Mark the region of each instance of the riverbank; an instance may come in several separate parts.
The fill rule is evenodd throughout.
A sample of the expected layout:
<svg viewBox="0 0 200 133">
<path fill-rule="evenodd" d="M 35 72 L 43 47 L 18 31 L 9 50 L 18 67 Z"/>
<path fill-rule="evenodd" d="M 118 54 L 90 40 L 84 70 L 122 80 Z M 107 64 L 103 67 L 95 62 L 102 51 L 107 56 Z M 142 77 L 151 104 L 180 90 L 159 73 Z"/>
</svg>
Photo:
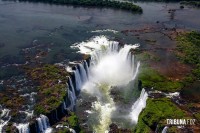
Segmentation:
<svg viewBox="0 0 200 133">
<path fill-rule="evenodd" d="M 49 3 L 52 4 L 69 5 L 85 7 L 89 7 L 102 8 L 106 8 L 119 9 L 127 11 L 130 11 L 134 13 L 142 13 L 142 8 L 132 3 L 126 2 L 114 1 L 108 0 L 104 1 L 106 0 L 19 0 L 22 1 L 39 2 Z"/>
</svg>

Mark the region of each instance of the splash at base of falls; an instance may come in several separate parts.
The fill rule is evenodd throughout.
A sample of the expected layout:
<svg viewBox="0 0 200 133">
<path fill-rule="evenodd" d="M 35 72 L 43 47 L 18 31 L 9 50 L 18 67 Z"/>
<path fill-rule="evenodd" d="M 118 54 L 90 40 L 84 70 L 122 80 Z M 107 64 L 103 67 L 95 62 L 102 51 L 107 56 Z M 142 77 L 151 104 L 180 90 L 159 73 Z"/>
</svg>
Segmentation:
<svg viewBox="0 0 200 133">
<path fill-rule="evenodd" d="M 110 124 L 111 124 L 112 120 L 111 121 L 112 111 L 113 113 L 116 109 L 114 104 L 112 103 L 107 103 L 103 104 L 103 103 L 97 101 L 93 103 L 93 107 L 99 114 L 99 123 L 100 124 L 96 125 L 95 124 L 94 131 L 96 131 L 100 133 L 107 131 Z"/>
<path fill-rule="evenodd" d="M 111 124 L 112 120 L 111 115 L 112 117 L 112 113 L 116 110 L 115 104 L 112 98 L 110 97 L 108 89 L 109 91 L 111 88 L 112 87 L 107 85 L 103 84 L 105 85 L 98 86 L 99 90 L 103 93 L 106 94 L 102 96 L 101 99 L 97 99 L 99 100 L 92 103 L 92 107 L 93 111 L 91 112 L 98 112 L 99 115 L 98 116 L 99 121 L 98 124 L 93 127 L 94 129 L 94 131 L 101 133 L 107 131 L 110 124 Z"/>
</svg>

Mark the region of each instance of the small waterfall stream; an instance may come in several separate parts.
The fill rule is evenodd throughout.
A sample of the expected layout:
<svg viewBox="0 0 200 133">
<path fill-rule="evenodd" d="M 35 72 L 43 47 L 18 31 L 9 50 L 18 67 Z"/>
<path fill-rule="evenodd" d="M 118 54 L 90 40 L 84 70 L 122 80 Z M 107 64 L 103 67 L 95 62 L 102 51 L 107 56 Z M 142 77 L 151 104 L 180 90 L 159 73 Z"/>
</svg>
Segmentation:
<svg viewBox="0 0 200 133">
<path fill-rule="evenodd" d="M 2 112 L 0 116 L 0 133 L 2 133 L 3 129 L 3 127 L 7 125 L 11 118 L 11 116 L 9 116 L 10 110 L 8 109 L 2 109 Z M 0 107 L 1 107 L 1 106 L 0 105 Z"/>
<path fill-rule="evenodd" d="M 49 123 L 49 118 L 48 120 L 47 116 L 43 115 L 39 115 L 41 116 L 35 120 L 37 120 L 38 128 L 38 132 L 42 133 L 46 133 L 51 132 L 50 124 Z"/>
<path fill-rule="evenodd" d="M 29 133 L 30 131 L 29 127 L 29 123 L 23 124 L 19 123 L 21 124 L 15 124 L 16 128 L 18 129 L 19 133 Z"/>
<path fill-rule="evenodd" d="M 169 127 L 167 126 L 165 126 L 162 131 L 162 133 L 167 133 L 167 131 Z"/>
<path fill-rule="evenodd" d="M 84 64 L 78 64 L 78 65 L 80 69 L 78 70 L 80 70 L 80 74 L 82 82 L 83 85 L 85 82 L 86 82 L 88 77 L 87 76 L 86 70 L 83 65 Z"/>
<path fill-rule="evenodd" d="M 75 84 L 76 82 L 75 87 L 76 85 L 75 89 L 76 87 L 76 91 L 80 92 L 82 85 L 82 81 L 80 75 L 80 73 L 77 67 L 76 68 L 76 69 L 74 73 L 75 77 Z"/>
</svg>

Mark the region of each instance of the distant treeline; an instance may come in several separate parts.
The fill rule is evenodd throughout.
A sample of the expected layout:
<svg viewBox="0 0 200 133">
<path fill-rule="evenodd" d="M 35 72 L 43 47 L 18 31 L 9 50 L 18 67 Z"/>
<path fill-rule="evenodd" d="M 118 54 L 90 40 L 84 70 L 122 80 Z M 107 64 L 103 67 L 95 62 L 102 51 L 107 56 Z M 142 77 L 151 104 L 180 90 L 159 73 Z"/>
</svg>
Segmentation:
<svg viewBox="0 0 200 133">
<path fill-rule="evenodd" d="M 142 2 L 143 1 L 156 2 L 188 2 L 186 3 L 195 2 L 200 2 L 200 0 L 127 0 L 129 1 Z"/>
<path fill-rule="evenodd" d="M 23 1 L 38 2 L 42 2 L 55 4 L 59 4 L 72 5 L 78 6 L 95 7 L 104 7 L 109 8 L 120 9 L 134 12 L 138 13 L 142 13 L 142 9 L 141 7 L 136 5 L 132 3 L 127 2 L 123 2 L 107 0 L 20 0 L 18 1 Z"/>
<path fill-rule="evenodd" d="M 188 5 L 189 5 L 200 8 L 200 1 L 183 1 L 179 4 Z"/>
</svg>

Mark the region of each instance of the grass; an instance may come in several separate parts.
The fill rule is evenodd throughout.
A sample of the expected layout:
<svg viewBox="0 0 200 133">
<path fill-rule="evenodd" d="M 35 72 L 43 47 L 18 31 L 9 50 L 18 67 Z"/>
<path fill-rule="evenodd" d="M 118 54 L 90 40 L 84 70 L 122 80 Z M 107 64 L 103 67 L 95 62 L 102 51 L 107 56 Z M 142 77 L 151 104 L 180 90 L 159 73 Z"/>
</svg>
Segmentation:
<svg viewBox="0 0 200 133">
<path fill-rule="evenodd" d="M 178 44 L 177 45 L 177 50 L 182 54 L 178 54 L 178 56 L 183 62 L 188 64 L 192 64 L 196 65 L 200 63 L 200 53 L 199 55 L 200 47 L 200 33 L 196 32 L 192 31 L 194 32 L 189 32 L 178 36 L 177 39 Z"/>
<path fill-rule="evenodd" d="M 143 88 L 147 87 L 145 88 L 150 88 L 152 87 L 157 90 L 168 92 L 172 92 L 179 91 L 183 86 L 181 82 L 175 81 L 170 80 L 165 77 L 159 73 L 155 70 L 147 66 L 143 66 L 145 67 L 142 67 L 140 72 L 139 75 L 138 79 L 142 81 L 142 86 Z"/>
<path fill-rule="evenodd" d="M 193 31 L 178 36 L 177 39 L 177 55 L 180 60 L 184 63 L 193 66 L 193 69 L 191 74 L 187 76 L 186 80 L 185 78 L 185 83 L 192 83 L 192 82 L 200 79 L 200 46 L 200 33 Z"/>
<path fill-rule="evenodd" d="M 146 107 L 141 113 L 139 116 L 139 120 L 137 125 L 136 126 L 134 131 L 135 133 L 148 132 L 155 131 L 155 129 L 157 126 L 158 124 L 159 130 L 158 132 L 162 130 L 162 129 L 166 123 L 166 119 L 170 119 L 177 118 L 175 119 L 185 118 L 187 117 L 185 112 L 184 112 L 180 109 L 173 103 L 172 103 L 170 99 L 166 98 L 152 99 L 150 97 L 147 101 L 147 103 Z"/>
</svg>

